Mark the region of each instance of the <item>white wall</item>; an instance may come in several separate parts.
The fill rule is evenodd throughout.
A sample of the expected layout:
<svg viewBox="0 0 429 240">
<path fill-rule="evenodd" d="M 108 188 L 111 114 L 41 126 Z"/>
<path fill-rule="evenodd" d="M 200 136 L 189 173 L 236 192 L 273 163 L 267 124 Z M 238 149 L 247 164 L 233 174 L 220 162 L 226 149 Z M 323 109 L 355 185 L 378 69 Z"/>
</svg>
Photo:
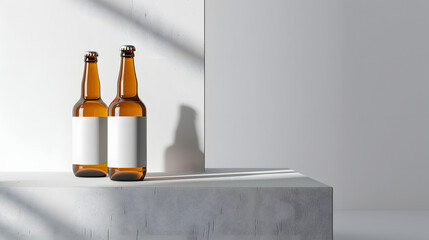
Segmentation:
<svg viewBox="0 0 429 240">
<path fill-rule="evenodd" d="M 429 1 L 381 0 L 375 1 L 329 0 L 325 1 L 309 0 L 206 0 L 206 162 L 208 167 L 289 167 L 334 186 L 334 208 L 339 209 L 429 209 L 429 23 Z"/>
<path fill-rule="evenodd" d="M 168 0 L 122 1 L 117 0 L 65 1 L 50 0 L 36 1 L 27 0 L 17 1 L 0 1 L 0 85 L 2 100 L 0 115 L 0 171 L 71 171 L 71 121 L 72 107 L 79 100 L 84 65 L 83 55 L 86 50 L 95 50 L 99 52 L 99 72 L 101 84 L 102 98 L 108 105 L 116 95 L 116 86 L 120 62 L 119 47 L 124 44 L 132 44 L 136 46 L 135 64 L 139 86 L 139 96 L 146 105 L 148 112 L 148 171 L 162 170 L 164 166 L 164 158 L 168 147 L 174 145 L 176 129 L 180 118 L 182 105 L 188 106 L 188 115 L 195 111 L 195 126 L 199 141 L 198 146 L 202 152 L 204 145 L 204 15 L 204 2 L 200 0 L 188 0 L 184 1 Z"/>
<path fill-rule="evenodd" d="M 429 209 L 428 173 L 429 167 L 429 80 L 429 2 L 412 0 L 345 1 L 335 0 L 206 0 L 206 167 L 291 167 L 333 186 L 336 209 Z M 197 110 L 198 122 L 202 119 L 202 94 L 189 94 L 191 84 L 198 90 L 203 86 L 201 61 L 203 41 L 202 1 L 127 1 L 120 5 L 118 1 L 103 1 L 117 7 L 119 14 L 93 1 L 26 1 L 2 1 L 0 5 L 0 86 L 2 93 L 2 109 L 0 113 L 0 171 L 70 171 L 70 118 L 72 105 L 78 100 L 83 67 L 82 55 L 85 50 L 94 49 L 100 52 L 99 67 L 103 98 L 107 104 L 114 98 L 119 64 L 119 45 L 126 43 L 136 44 L 136 64 L 141 96 L 153 115 L 160 108 L 173 123 L 157 132 L 167 132 L 163 145 L 172 145 L 181 102 Z M 180 90 L 172 105 L 163 103 L 169 93 L 159 93 L 164 86 Z M 203 125 L 197 124 L 200 148 L 203 148 Z M 119 15 L 129 11 L 138 21 L 134 23 Z M 154 149 L 161 163 L 165 148 Z"/>
</svg>

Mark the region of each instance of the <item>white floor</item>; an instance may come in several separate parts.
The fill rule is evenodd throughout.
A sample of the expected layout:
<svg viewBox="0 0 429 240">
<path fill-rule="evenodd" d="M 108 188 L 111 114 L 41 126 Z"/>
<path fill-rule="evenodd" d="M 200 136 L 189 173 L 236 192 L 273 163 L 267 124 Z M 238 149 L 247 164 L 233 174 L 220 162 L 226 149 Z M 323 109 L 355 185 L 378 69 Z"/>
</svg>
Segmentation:
<svg viewBox="0 0 429 240">
<path fill-rule="evenodd" d="M 429 240 L 429 211 L 334 211 L 334 240 Z"/>
</svg>

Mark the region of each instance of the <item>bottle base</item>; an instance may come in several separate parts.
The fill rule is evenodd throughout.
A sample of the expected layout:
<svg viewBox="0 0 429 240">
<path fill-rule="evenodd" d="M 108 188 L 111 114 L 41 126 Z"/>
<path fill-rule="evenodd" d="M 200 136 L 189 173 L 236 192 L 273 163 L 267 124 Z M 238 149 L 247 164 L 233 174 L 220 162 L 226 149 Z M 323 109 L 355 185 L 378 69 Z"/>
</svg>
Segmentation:
<svg viewBox="0 0 429 240">
<path fill-rule="evenodd" d="M 75 176 L 78 177 L 106 177 L 108 171 L 107 164 L 91 165 L 85 165 L 73 164 L 73 171 Z"/>
<path fill-rule="evenodd" d="M 109 166 L 108 170 L 110 179 L 114 181 L 142 181 L 144 178 L 147 172 L 146 167 L 138 168 L 110 168 Z"/>
</svg>

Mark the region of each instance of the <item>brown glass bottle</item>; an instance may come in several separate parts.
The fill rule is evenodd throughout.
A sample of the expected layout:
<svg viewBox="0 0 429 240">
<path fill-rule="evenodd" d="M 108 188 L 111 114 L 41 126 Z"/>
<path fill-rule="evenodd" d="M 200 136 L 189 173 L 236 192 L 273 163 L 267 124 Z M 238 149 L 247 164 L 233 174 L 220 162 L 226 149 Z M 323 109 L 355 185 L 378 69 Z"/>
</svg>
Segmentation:
<svg viewBox="0 0 429 240">
<path fill-rule="evenodd" d="M 84 60 L 85 63 L 82 84 L 82 92 L 80 100 L 74 105 L 72 116 L 75 117 L 79 117 L 81 121 L 88 117 L 95 119 L 100 117 L 104 118 L 106 125 L 107 124 L 108 110 L 106 105 L 102 100 L 100 96 L 100 85 L 97 66 L 97 59 L 98 55 L 97 52 L 86 52 Z M 103 156 L 99 159 L 91 160 L 94 163 L 102 163 L 100 164 L 79 164 L 73 163 L 73 171 L 76 177 L 103 177 L 107 176 L 107 156 Z M 104 135 L 108 133 L 103 133 L 103 128 L 98 135 Z M 103 136 L 104 139 L 101 142 L 107 141 L 107 136 Z M 80 136 L 85 138 L 85 132 Z M 100 148 L 107 148 L 107 144 L 106 146 L 100 146 Z M 97 143 L 96 145 L 104 144 L 102 143 Z M 105 155 L 107 154 L 102 153 L 101 155 Z M 77 159 L 78 163 L 81 160 Z M 76 132 L 76 129 L 72 130 Z M 96 136 L 97 139 L 100 136 Z"/>
<path fill-rule="evenodd" d="M 121 60 L 120 69 L 117 86 L 117 96 L 112 102 L 109 107 L 109 130 L 110 128 L 111 118 L 124 117 L 146 117 L 146 108 L 142 101 L 138 98 L 138 90 L 137 81 L 134 64 L 134 53 L 135 49 L 134 46 L 129 45 L 121 46 Z M 127 167 L 123 168 L 119 167 L 112 167 L 110 164 L 110 154 L 109 156 L 109 175 L 112 180 L 125 181 L 139 181 L 143 180 L 146 174 L 146 163 L 144 166 L 132 167 Z M 110 146 L 112 137 L 109 134 L 109 154 L 110 152 Z M 144 145 L 146 145 L 146 137 L 144 137 Z"/>
</svg>

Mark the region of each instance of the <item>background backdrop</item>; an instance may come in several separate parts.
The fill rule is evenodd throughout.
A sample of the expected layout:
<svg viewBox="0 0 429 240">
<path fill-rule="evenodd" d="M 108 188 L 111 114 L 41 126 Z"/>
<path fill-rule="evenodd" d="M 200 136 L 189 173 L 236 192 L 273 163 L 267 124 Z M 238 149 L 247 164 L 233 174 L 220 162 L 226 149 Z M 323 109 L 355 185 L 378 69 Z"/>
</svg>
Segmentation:
<svg viewBox="0 0 429 240">
<path fill-rule="evenodd" d="M 119 47 L 124 44 L 132 44 L 136 46 L 135 66 L 139 85 L 139 96 L 146 105 L 148 113 L 148 171 L 160 171 L 164 169 L 164 162 L 183 154 L 184 147 L 192 149 L 192 156 L 195 161 L 204 161 L 204 2 L 200 0 L 125 1 L 115 0 L 48 0 L 36 1 L 25 0 L 21 1 L 1 1 L 0 6 L 0 85 L 2 92 L 2 106 L 0 114 L 0 171 L 71 171 L 71 121 L 72 107 L 80 97 L 84 64 L 83 55 L 86 50 L 96 50 L 99 54 L 98 68 L 100 77 L 102 98 L 107 105 L 115 98 L 120 60 Z"/>
<path fill-rule="evenodd" d="M 206 163 L 208 167 L 290 167 L 334 187 L 334 209 L 429 209 L 429 18 L 429 2 L 421 0 L 358 0 L 306 0 L 206 0 Z"/>
<path fill-rule="evenodd" d="M 429 2 L 422 0 L 362 0 L 358 1 L 346 0 L 206 0 L 206 167 L 291 167 L 334 187 L 335 209 L 429 209 L 428 173 L 429 169 L 429 27 Z M 116 1 L 69 1 L 3 1 L 0 6 L 0 87 L 2 91 L 2 107 L 0 117 L 0 171 L 70 171 L 70 119 L 72 106 L 79 99 L 83 65 L 83 52 L 91 48 L 100 52 L 99 67 L 103 98 L 108 105 L 115 96 L 119 62 L 119 46 L 125 43 L 136 44 L 136 67 L 141 97 L 154 117 L 157 108 L 165 109 L 163 119 L 172 123 L 158 132 L 169 134 L 158 151 L 161 161 L 166 148 L 173 145 L 182 103 L 196 110 L 199 146 L 202 151 L 202 100 L 202 93 L 190 94 L 192 87 L 202 89 L 203 20 L 203 1 L 127 1 L 122 4 Z M 165 99 L 171 97 L 166 88 L 174 88 L 180 91 L 180 98 L 171 105 L 163 105 Z"/>
</svg>

